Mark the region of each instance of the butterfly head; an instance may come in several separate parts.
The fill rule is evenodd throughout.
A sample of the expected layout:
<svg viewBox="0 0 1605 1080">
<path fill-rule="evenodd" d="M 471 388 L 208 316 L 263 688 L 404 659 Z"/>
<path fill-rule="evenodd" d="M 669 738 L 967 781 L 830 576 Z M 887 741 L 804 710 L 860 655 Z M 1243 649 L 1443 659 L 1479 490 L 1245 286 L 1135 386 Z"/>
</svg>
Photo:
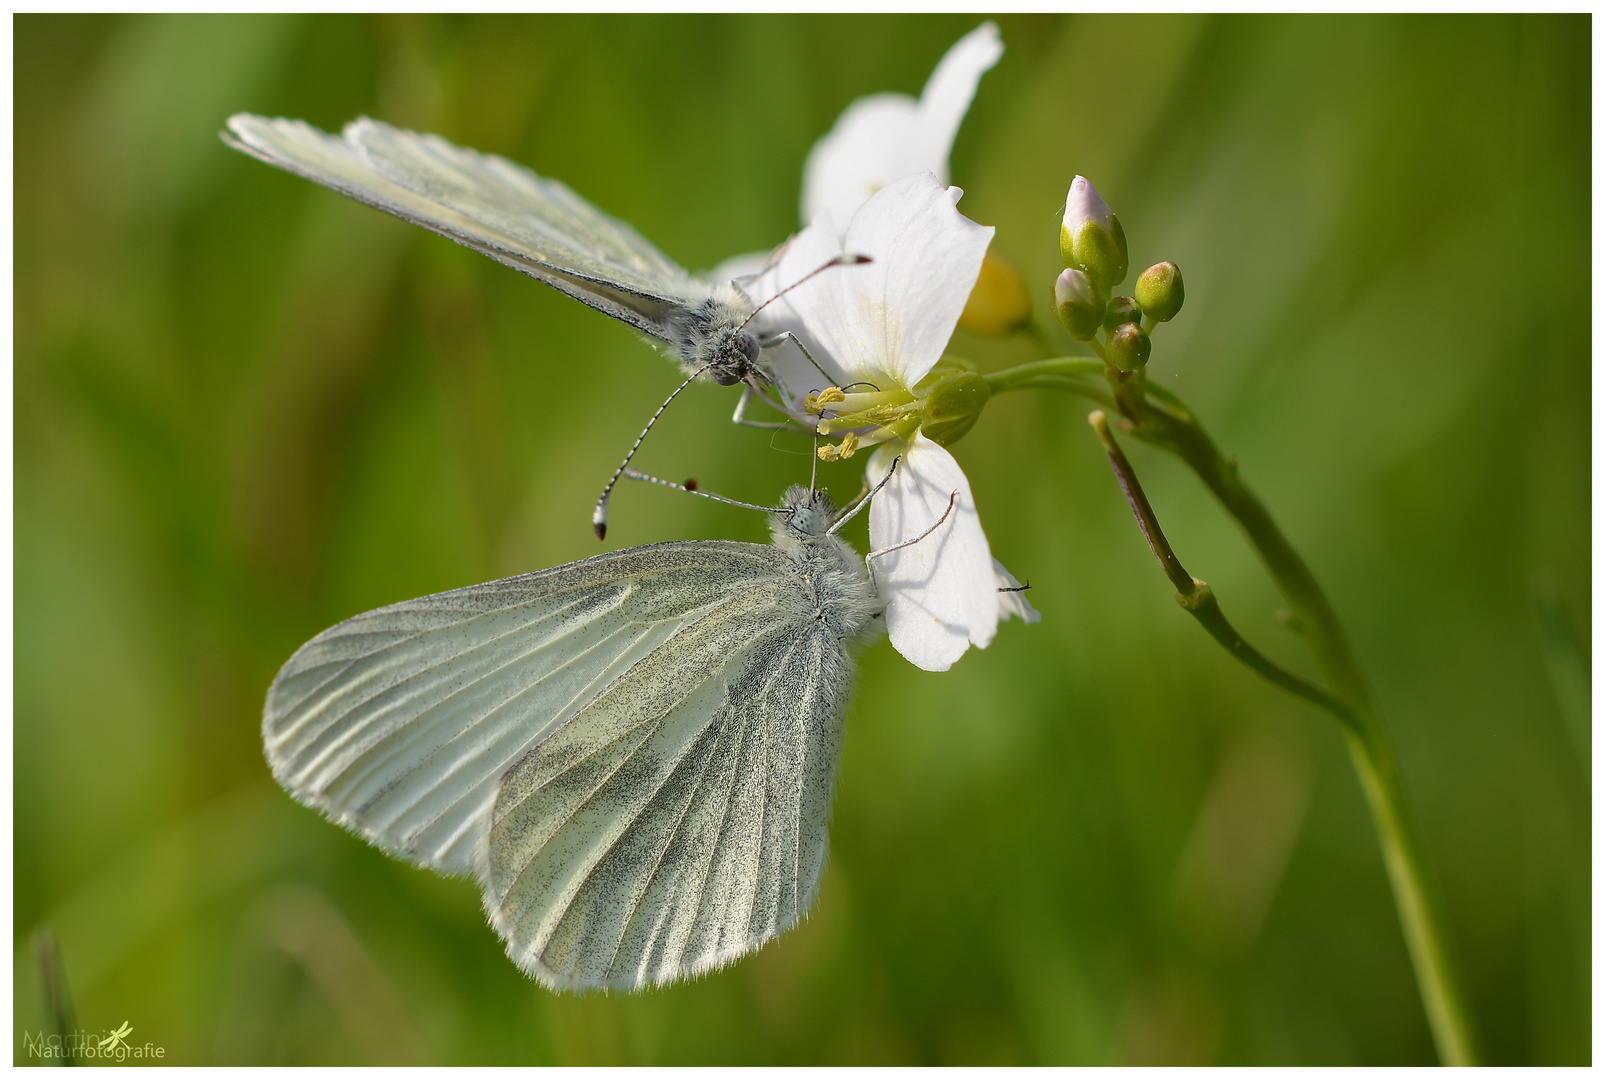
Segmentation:
<svg viewBox="0 0 1605 1080">
<path fill-rule="evenodd" d="M 836 517 L 836 508 L 829 496 L 822 490 L 812 490 L 800 485 L 794 485 L 787 490 L 784 499 L 784 510 L 771 516 L 771 527 L 777 537 L 784 535 L 797 538 L 810 538 L 824 535 Z"/>
<path fill-rule="evenodd" d="M 756 362 L 761 348 L 756 337 L 743 329 L 736 329 L 717 344 L 709 372 L 714 381 L 721 385 L 732 385 L 746 380 L 750 373 L 756 371 Z"/>
</svg>

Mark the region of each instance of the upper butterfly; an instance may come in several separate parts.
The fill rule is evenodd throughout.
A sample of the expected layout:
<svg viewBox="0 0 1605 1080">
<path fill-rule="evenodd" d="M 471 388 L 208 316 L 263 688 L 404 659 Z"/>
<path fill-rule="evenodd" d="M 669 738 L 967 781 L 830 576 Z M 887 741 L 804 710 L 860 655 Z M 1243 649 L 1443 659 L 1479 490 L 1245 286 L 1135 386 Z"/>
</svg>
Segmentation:
<svg viewBox="0 0 1605 1080">
<path fill-rule="evenodd" d="M 230 146 L 437 233 L 529 275 L 669 346 L 693 377 L 705 373 L 722 386 L 743 383 L 758 394 L 769 380 L 758 363 L 762 348 L 794 337 L 783 331 L 762 340 L 746 328 L 756 311 L 753 302 L 737 285 L 696 278 L 661 253 L 629 225 L 602 212 L 562 184 L 498 156 L 459 147 L 435 135 L 405 131 L 368 118 L 353 120 L 337 138 L 302 121 L 240 113 L 229 118 L 223 140 Z M 619 474 L 615 472 L 592 517 L 599 537 L 605 534 L 607 498 Z M 831 264 L 845 264 L 869 260 L 848 254 Z"/>
</svg>

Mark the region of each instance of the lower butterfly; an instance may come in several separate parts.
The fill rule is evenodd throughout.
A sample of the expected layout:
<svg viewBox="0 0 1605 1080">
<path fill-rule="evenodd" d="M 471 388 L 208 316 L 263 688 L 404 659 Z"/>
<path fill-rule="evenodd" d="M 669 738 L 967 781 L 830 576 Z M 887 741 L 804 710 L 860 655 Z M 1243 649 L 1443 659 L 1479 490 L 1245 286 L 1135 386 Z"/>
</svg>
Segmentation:
<svg viewBox="0 0 1605 1080">
<path fill-rule="evenodd" d="M 824 492 L 794 486 L 772 514 L 770 545 L 722 541 L 669 542 L 617 551 L 556 568 L 408 601 L 351 618 L 310 640 L 283 666 L 268 692 L 262 733 L 273 775 L 293 796 L 386 851 L 420 865 L 477 879 L 490 920 L 519 967 L 553 989 L 637 989 L 716 969 L 797 924 L 816 896 L 827 850 L 827 823 L 854 669 L 853 648 L 881 631 L 881 607 L 867 564 L 836 533 L 868 500 L 839 515 Z"/>
</svg>

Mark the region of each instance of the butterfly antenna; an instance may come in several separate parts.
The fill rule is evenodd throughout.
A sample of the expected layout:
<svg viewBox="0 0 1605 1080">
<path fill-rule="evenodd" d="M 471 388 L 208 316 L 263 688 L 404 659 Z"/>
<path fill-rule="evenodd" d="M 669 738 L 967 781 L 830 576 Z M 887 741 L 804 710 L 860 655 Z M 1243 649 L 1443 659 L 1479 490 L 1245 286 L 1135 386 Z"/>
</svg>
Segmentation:
<svg viewBox="0 0 1605 1080">
<path fill-rule="evenodd" d="M 842 528 L 867 505 L 873 496 L 886 486 L 892 477 L 901 459 L 900 455 L 893 458 L 891 465 L 886 474 L 874 488 L 860 497 L 858 501 L 828 529 L 826 535 L 834 535 Z"/>
<path fill-rule="evenodd" d="M 606 539 L 608 505 L 612 491 L 650 430 L 672 401 L 698 377 L 712 366 L 711 361 L 695 371 L 680 384 L 664 401 L 653 414 L 604 488 L 593 510 L 592 520 L 593 528 L 599 540 Z"/>
<path fill-rule="evenodd" d="M 628 468 L 621 471 L 625 478 L 654 484 L 711 499 L 728 505 L 770 513 L 795 513 L 795 507 L 767 507 L 740 501 L 702 490 L 692 480 L 684 484 L 679 484 L 639 472 L 638 470 Z"/>
<path fill-rule="evenodd" d="M 817 473 L 819 442 L 819 432 L 816 424 L 813 434 L 813 447 L 809 490 L 812 497 L 817 487 Z"/>
<path fill-rule="evenodd" d="M 756 308 L 740 325 L 738 329 L 743 329 L 766 307 L 827 269 L 837 266 L 860 265 L 874 262 L 870 256 L 853 253 L 844 253 L 834 257 L 777 293 Z"/>
</svg>

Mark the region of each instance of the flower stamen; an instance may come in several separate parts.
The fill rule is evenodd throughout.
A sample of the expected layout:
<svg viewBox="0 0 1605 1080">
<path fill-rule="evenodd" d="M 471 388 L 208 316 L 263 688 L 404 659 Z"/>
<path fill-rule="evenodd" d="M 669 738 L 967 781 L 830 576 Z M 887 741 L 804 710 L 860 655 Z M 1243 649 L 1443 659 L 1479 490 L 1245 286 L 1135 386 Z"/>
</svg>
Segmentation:
<svg viewBox="0 0 1605 1080">
<path fill-rule="evenodd" d="M 803 396 L 803 408 L 808 414 L 818 415 L 831 405 L 845 401 L 847 396 L 841 388 L 833 386 L 820 391 L 810 391 Z"/>
<path fill-rule="evenodd" d="M 858 438 L 853 432 L 848 432 L 843 438 L 839 445 L 827 444 L 819 447 L 817 452 L 820 460 L 828 462 L 847 459 L 853 456 L 861 444 Z"/>
</svg>

